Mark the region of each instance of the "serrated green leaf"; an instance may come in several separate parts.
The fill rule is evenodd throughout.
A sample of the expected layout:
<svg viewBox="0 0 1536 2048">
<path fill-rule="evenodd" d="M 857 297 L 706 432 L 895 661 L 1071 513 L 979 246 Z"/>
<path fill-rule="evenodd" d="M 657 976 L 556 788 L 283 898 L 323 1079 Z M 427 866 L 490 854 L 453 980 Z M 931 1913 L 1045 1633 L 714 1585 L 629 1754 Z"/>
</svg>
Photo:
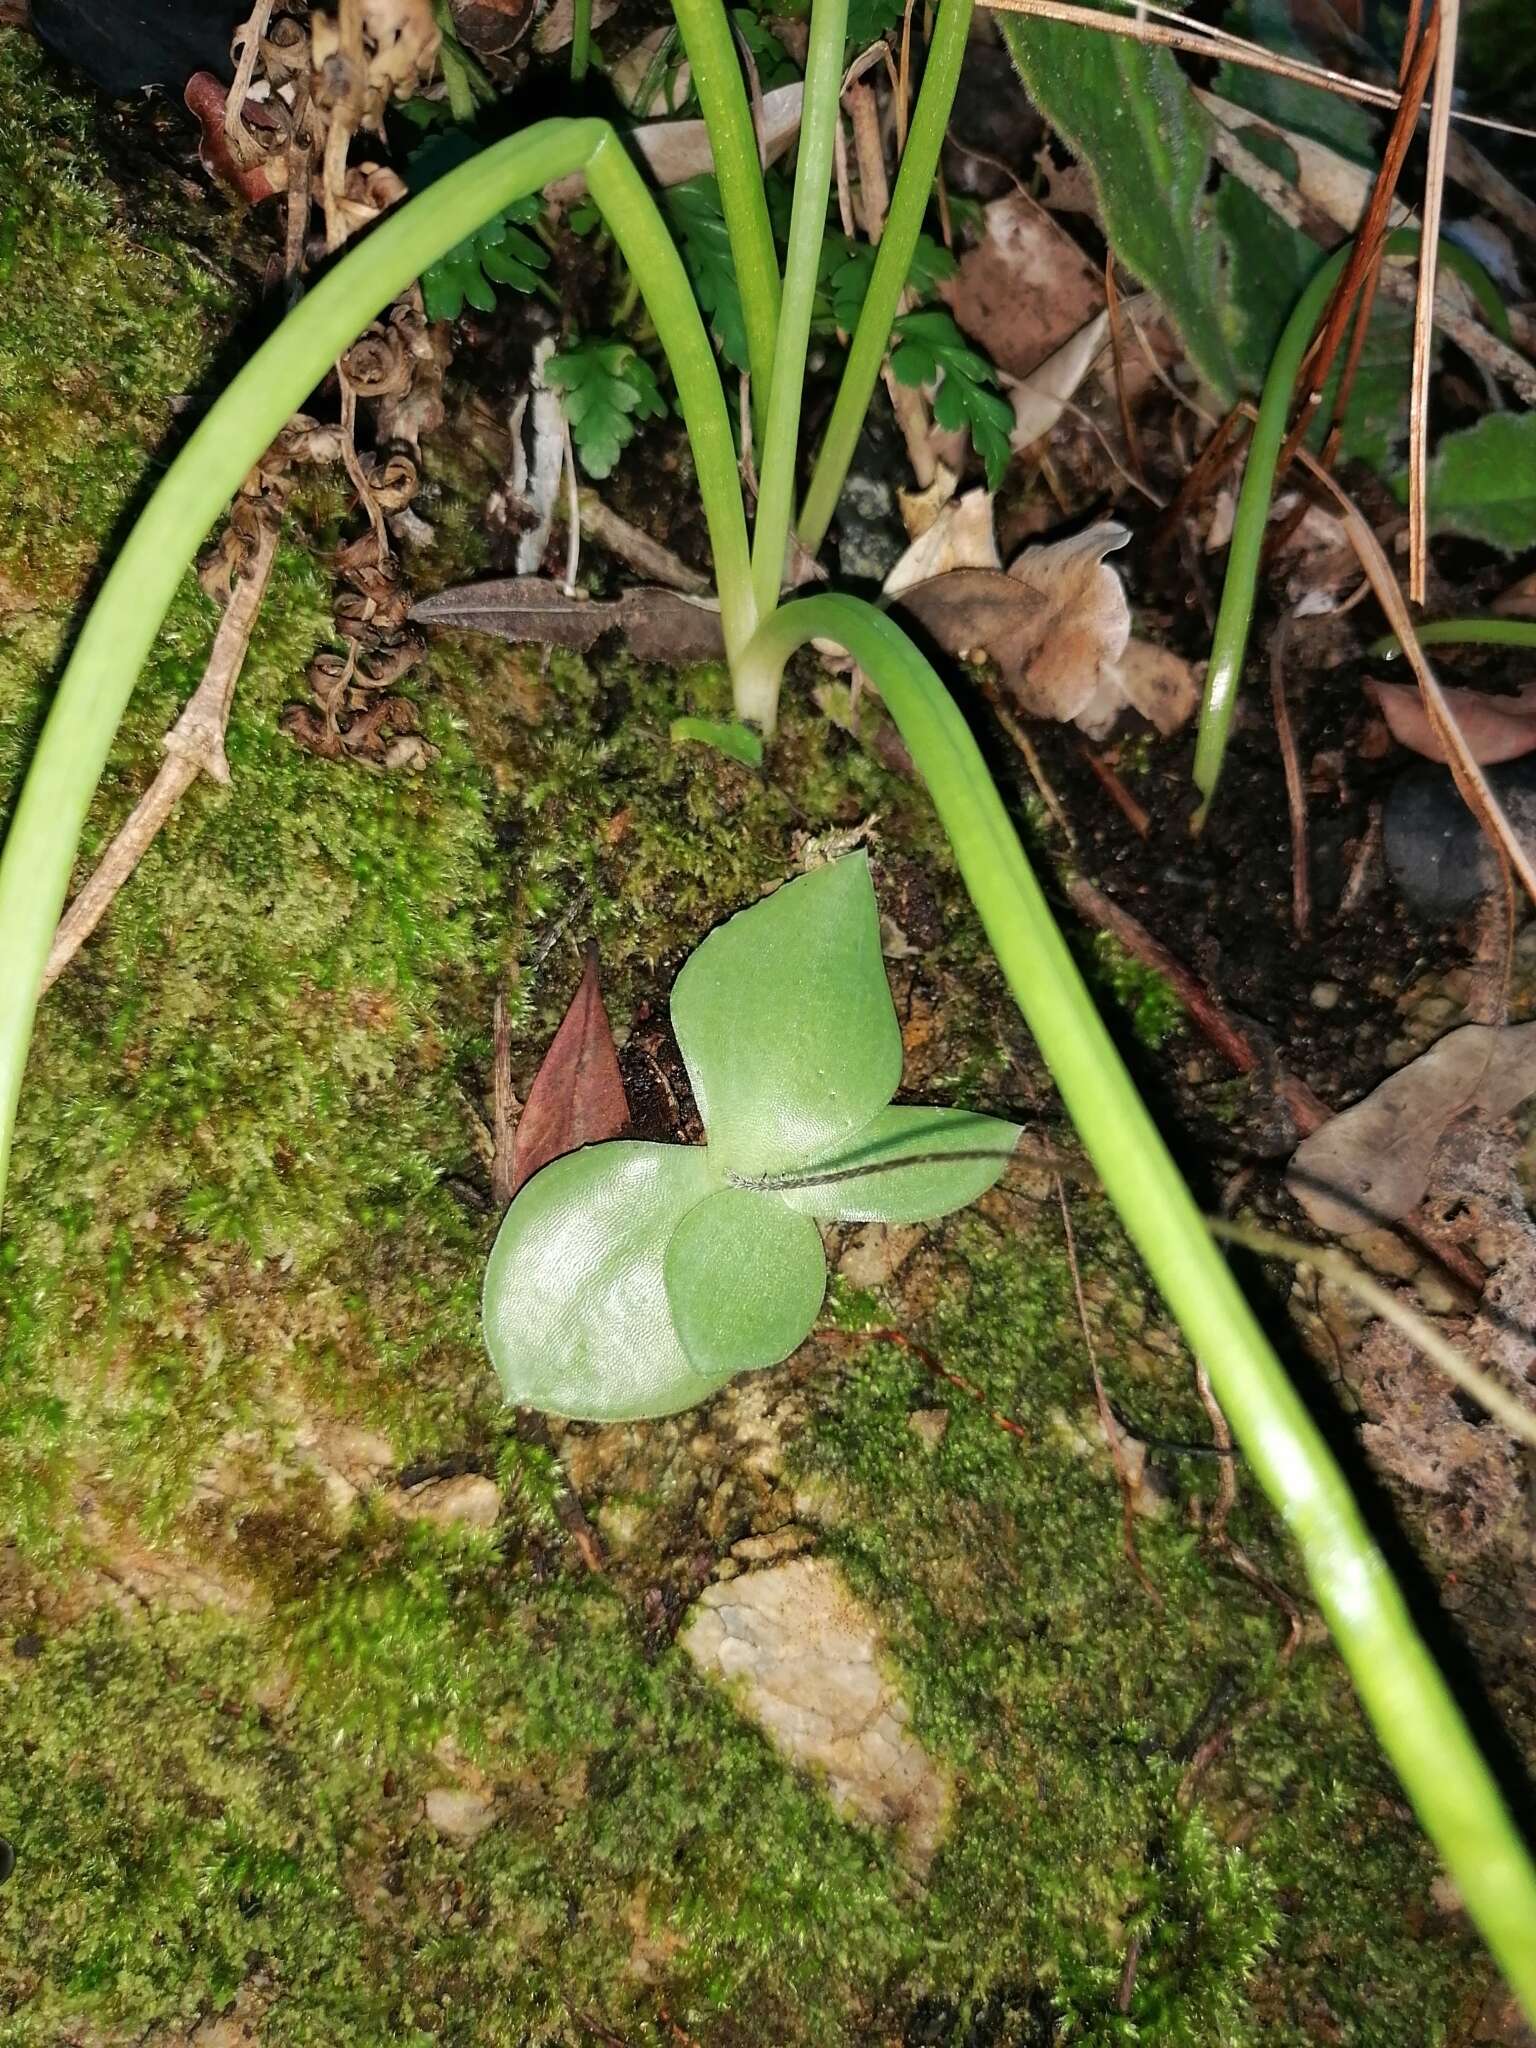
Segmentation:
<svg viewBox="0 0 1536 2048">
<path fill-rule="evenodd" d="M 754 1179 L 787 1171 L 839 1148 L 887 1105 L 900 1080 L 901 1039 L 881 954 L 878 913 L 866 857 L 860 853 L 806 874 L 715 930 L 686 962 L 672 993 L 671 1018 L 706 1129 L 711 1162 L 718 1175 Z"/>
<path fill-rule="evenodd" d="M 972 1112 L 941 1108 L 894 1106 L 885 1110 L 840 1150 L 804 1169 L 805 1185 L 775 1190 L 790 1207 L 824 1220 L 908 1223 L 939 1217 L 974 1201 L 1000 1178 L 1021 1134 L 1018 1125 Z M 957 1154 L 983 1154 L 979 1157 L 945 1157 Z"/>
<path fill-rule="evenodd" d="M 876 245 L 828 235 L 824 265 L 831 315 L 838 327 L 850 333 L 858 323 L 877 255 Z M 918 237 L 908 271 L 907 288 L 920 299 L 931 299 L 939 282 L 953 275 L 957 265 L 951 253 L 925 232 Z"/>
<path fill-rule="evenodd" d="M 950 314 L 938 309 L 921 309 L 898 318 L 893 332 L 892 373 L 903 383 L 920 386 L 941 378 L 932 402 L 937 423 L 948 430 L 966 429 L 984 465 L 990 490 L 998 489 L 1010 456 L 1014 413 L 1010 403 L 997 388 L 993 366 L 968 344 Z"/>
<path fill-rule="evenodd" d="M 715 1388 L 692 1367 L 674 1324 L 662 1270 L 667 1248 L 683 1217 L 719 1185 L 703 1149 L 616 1141 L 569 1153 L 533 1176 L 510 1207 L 489 1257 L 483 1299 L 485 1341 L 508 1402 L 578 1419 L 610 1421 L 665 1415 L 698 1403 Z"/>
<path fill-rule="evenodd" d="M 581 464 L 594 479 L 608 477 L 643 419 L 663 416 L 667 409 L 650 364 L 626 341 L 590 337 L 548 358 L 544 373 L 548 382 L 563 392 L 566 415 Z"/>
<path fill-rule="evenodd" d="M 725 359 L 740 372 L 749 369 L 749 357 L 734 255 L 721 206 L 717 180 L 706 173 L 671 186 L 661 196 L 663 208 L 677 236 L 684 264 Z"/>
<path fill-rule="evenodd" d="M 1464 431 L 1446 435 L 1437 446 L 1428 474 L 1428 499 L 1431 530 L 1461 534 L 1511 554 L 1536 545 L 1536 411 L 1491 413 Z M 1393 485 L 1400 499 L 1407 501 L 1407 478 L 1396 478 Z"/>
<path fill-rule="evenodd" d="M 1195 365 L 1228 402 L 1236 395 L 1236 369 L 1219 314 L 1223 301 L 1221 236 L 1213 232 L 1205 185 L 1210 171 L 1209 121 L 1170 53 L 1114 34 L 1085 35 L 1074 26 L 1004 15 L 998 25 L 1027 89 L 1039 110 L 1091 172 L 1107 234 L 1119 260 L 1163 300 Z"/>
<path fill-rule="evenodd" d="M 670 737 L 674 743 L 693 741 L 707 746 L 749 767 L 760 768 L 763 760 L 762 736 L 752 728 L 738 722 L 712 720 L 689 715 L 675 718 L 670 725 Z"/>
<path fill-rule="evenodd" d="M 539 273 L 548 267 L 549 255 L 540 243 L 519 228 L 538 220 L 544 207 L 541 197 L 535 194 L 513 202 L 423 271 L 421 281 L 425 311 L 430 320 L 456 319 L 466 302 L 480 311 L 491 312 L 496 302 L 493 280 L 525 294 L 539 289 Z M 478 152 L 474 140 L 458 129 L 434 136 L 410 155 L 406 169 L 412 191 L 420 191 Z"/>
<path fill-rule="evenodd" d="M 823 1302 L 827 1268 L 820 1235 L 809 1215 L 796 1212 L 772 1195 L 731 1187 L 709 1196 L 685 1215 L 670 1240 L 664 1262 L 664 1280 L 673 1320 L 694 1371 L 702 1378 L 722 1381 L 740 1371 L 770 1366 L 789 1356 L 808 1335 Z"/>
<path fill-rule="evenodd" d="M 897 27 L 903 19 L 904 9 L 903 0 L 849 0 L 846 28 L 847 41 L 856 48 L 862 49 Z"/>
</svg>

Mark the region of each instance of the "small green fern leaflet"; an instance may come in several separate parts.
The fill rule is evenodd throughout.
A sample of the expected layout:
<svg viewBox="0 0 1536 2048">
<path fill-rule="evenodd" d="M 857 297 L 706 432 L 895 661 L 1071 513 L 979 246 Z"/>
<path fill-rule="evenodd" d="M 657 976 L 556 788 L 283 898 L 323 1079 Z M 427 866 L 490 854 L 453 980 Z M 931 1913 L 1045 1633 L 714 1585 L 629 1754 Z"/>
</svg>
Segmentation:
<svg viewBox="0 0 1536 2048">
<path fill-rule="evenodd" d="M 550 293 L 540 274 L 549 264 L 548 250 L 522 229 L 542 219 L 543 201 L 537 193 L 514 200 L 421 273 L 423 304 L 430 320 L 456 319 L 466 303 L 485 313 L 496 305 L 495 285 L 501 284 L 521 293 Z M 436 135 L 410 155 L 408 169 L 412 190 L 423 190 L 477 154 L 477 145 L 460 130 Z"/>
<path fill-rule="evenodd" d="M 667 409 L 651 365 L 627 342 L 612 338 L 588 338 L 550 357 L 544 372 L 549 383 L 561 390 L 576 452 L 589 476 L 607 478 L 643 420 L 665 416 Z"/>
<path fill-rule="evenodd" d="M 1010 457 L 1014 411 L 997 386 L 996 374 L 991 364 L 968 344 L 950 314 L 938 309 L 923 309 L 901 316 L 895 324 L 891 368 L 898 381 L 915 387 L 939 381 L 932 401 L 936 423 L 948 430 L 966 429 L 985 468 L 989 489 L 997 490 Z"/>
</svg>

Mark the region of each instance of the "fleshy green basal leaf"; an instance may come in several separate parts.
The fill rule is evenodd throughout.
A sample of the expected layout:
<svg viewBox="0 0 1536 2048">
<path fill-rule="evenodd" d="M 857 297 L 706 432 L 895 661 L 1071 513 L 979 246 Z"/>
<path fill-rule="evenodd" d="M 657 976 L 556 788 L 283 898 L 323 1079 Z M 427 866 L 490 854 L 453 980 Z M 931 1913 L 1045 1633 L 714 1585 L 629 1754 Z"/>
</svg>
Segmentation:
<svg viewBox="0 0 1536 2048">
<path fill-rule="evenodd" d="M 667 1247 L 681 1219 L 717 1186 L 703 1149 L 616 1141 L 570 1153 L 533 1176 L 509 1209 L 489 1258 L 483 1297 L 485 1340 L 508 1403 L 579 1419 L 613 1421 L 667 1415 L 705 1400 L 719 1382 L 700 1377 L 691 1364 L 675 1327 L 662 1273 Z"/>
<path fill-rule="evenodd" d="M 799 1168 L 841 1146 L 886 1106 L 900 1081 L 901 1040 L 881 954 L 878 915 L 866 857 L 860 853 L 794 880 L 713 932 L 686 962 L 673 990 L 671 1017 L 705 1126 L 711 1163 L 719 1177 L 753 1180 Z"/>
<path fill-rule="evenodd" d="M 826 1281 L 826 1262 L 819 1231 L 809 1215 L 797 1213 L 773 1195 L 731 1187 L 707 1197 L 685 1215 L 672 1237 L 664 1259 L 665 1284 L 675 1326 L 694 1370 L 702 1377 L 720 1381 L 741 1370 L 771 1366 L 788 1357 L 808 1335 L 822 1304 Z"/>
<path fill-rule="evenodd" d="M 848 1144 L 804 1169 L 799 1184 L 777 1190 L 790 1207 L 821 1219 L 906 1224 L 938 1217 L 972 1203 L 999 1179 L 1019 1139 L 1019 1125 L 968 1111 L 923 1107 L 894 1106 L 883 1111 Z"/>
</svg>

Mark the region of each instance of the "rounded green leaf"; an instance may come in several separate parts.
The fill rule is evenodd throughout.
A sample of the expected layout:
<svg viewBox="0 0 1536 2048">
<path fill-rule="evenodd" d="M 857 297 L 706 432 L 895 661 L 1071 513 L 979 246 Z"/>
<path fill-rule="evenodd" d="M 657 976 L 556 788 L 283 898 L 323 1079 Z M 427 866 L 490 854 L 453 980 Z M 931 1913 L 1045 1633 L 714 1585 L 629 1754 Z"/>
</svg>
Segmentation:
<svg viewBox="0 0 1536 2048">
<path fill-rule="evenodd" d="M 489 1257 L 483 1300 L 485 1341 L 508 1402 L 575 1419 L 610 1421 L 664 1416 L 698 1403 L 716 1389 L 691 1366 L 674 1324 L 663 1276 L 663 1255 L 680 1221 L 718 1185 L 703 1149 L 614 1141 L 568 1153 L 533 1176 L 510 1207 Z"/>
<path fill-rule="evenodd" d="M 667 1249 L 664 1268 L 666 1289 L 678 1334 L 696 1372 L 720 1380 L 738 1371 L 776 1364 L 793 1352 L 809 1332 L 820 1309 L 826 1286 L 826 1262 L 819 1232 L 809 1215 L 797 1213 L 773 1196 L 729 1188 L 709 1196 L 683 1217 Z"/>
<path fill-rule="evenodd" d="M 792 881 L 717 929 L 698 947 L 678 976 L 671 1002 L 672 1020 L 706 1128 L 711 1161 L 720 1175 L 755 1178 L 784 1172 L 843 1145 L 888 1103 L 900 1080 L 901 1040 L 881 953 L 878 913 L 866 857 L 859 853 Z"/>
<path fill-rule="evenodd" d="M 896 1106 L 883 1111 L 845 1147 L 803 1169 L 802 1185 L 777 1189 L 782 1200 L 794 1209 L 827 1220 L 912 1223 L 935 1218 L 972 1203 L 999 1178 L 1020 1137 L 1020 1127 L 1004 1120 L 954 1109 Z"/>
</svg>

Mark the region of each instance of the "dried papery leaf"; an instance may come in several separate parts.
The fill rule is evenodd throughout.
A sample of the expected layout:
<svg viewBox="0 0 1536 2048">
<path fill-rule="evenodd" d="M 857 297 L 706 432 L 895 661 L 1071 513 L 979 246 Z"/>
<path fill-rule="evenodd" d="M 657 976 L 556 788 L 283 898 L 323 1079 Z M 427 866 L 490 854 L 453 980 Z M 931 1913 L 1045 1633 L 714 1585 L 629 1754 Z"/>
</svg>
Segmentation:
<svg viewBox="0 0 1536 2048">
<path fill-rule="evenodd" d="M 1470 1111 L 1492 1121 L 1507 1115 L 1536 1091 L 1536 1023 L 1504 1028 L 1470 1024 L 1449 1033 L 1353 1107 L 1333 1117 L 1295 1151 L 1288 1174 L 1290 1189 L 1312 1220 L 1325 1230 L 1348 1234 L 1408 1215 L 1424 1197 L 1436 1148 L 1452 1122 Z"/>
<path fill-rule="evenodd" d="M 982 240 L 964 254 L 954 275 L 940 284 L 940 293 L 961 329 L 1010 377 L 1025 379 L 1103 310 L 1104 292 L 1099 272 L 1044 208 L 1023 192 L 1015 192 L 984 207 Z"/>
<path fill-rule="evenodd" d="M 652 180 L 663 188 L 681 184 L 691 178 L 713 172 L 714 162 L 708 131 L 703 120 L 646 122 L 625 130 L 625 139 L 632 152 L 639 155 Z M 797 82 L 776 88 L 763 95 L 759 131 L 764 162 L 771 163 L 790 149 L 799 132 L 804 84 Z M 552 202 L 569 204 L 579 200 L 585 189 L 584 175 L 575 173 L 546 187 L 546 195 Z"/>
<path fill-rule="evenodd" d="M 512 49 L 531 26 L 536 10 L 535 0 L 450 0 L 450 10 L 455 32 L 466 47 L 482 58 L 500 56 Z"/>
<path fill-rule="evenodd" d="M 1536 749 L 1536 684 L 1527 684 L 1511 697 L 1454 687 L 1444 688 L 1445 703 L 1473 759 L 1483 766 L 1513 760 Z M 1396 741 L 1431 760 L 1444 763 L 1449 758 L 1416 686 L 1392 684 L 1371 680 L 1364 686 L 1379 706 Z"/>
<path fill-rule="evenodd" d="M 588 946 L 582 981 L 536 1075 L 518 1124 L 512 1152 L 511 1194 L 554 1159 L 581 1147 L 619 1137 L 628 1128 L 630 1117 L 615 1045 L 602 996 L 596 946 Z"/>
<path fill-rule="evenodd" d="M 1010 437 L 1014 450 L 1024 449 L 1051 432 L 1109 340 L 1109 315 L 1102 310 L 1037 367 L 1028 377 L 1020 381 L 1005 376 L 1002 381 L 1014 409 L 1015 424 Z"/>
<path fill-rule="evenodd" d="M 979 487 L 958 498 L 951 498 L 906 550 L 888 574 L 882 587 L 889 598 L 956 569 L 1002 570 L 994 533 L 992 494 Z"/>
<path fill-rule="evenodd" d="M 550 55 L 569 46 L 573 38 L 574 22 L 574 0 L 553 0 L 553 4 L 542 14 L 534 31 L 533 44 L 540 55 Z M 594 31 L 602 27 L 618 10 L 622 0 L 591 0 L 591 26 Z"/>
<path fill-rule="evenodd" d="M 677 666 L 722 659 L 724 648 L 719 612 L 711 603 L 657 587 L 637 586 L 608 602 L 567 595 L 558 584 L 537 577 L 517 577 L 459 586 L 419 601 L 409 614 L 418 623 L 487 632 L 515 644 L 537 644 L 587 652 L 609 631 L 622 632 L 637 659 Z"/>
<path fill-rule="evenodd" d="M 1017 677 L 1008 676 L 1021 708 L 1035 716 L 1074 719 L 1101 685 L 1104 670 L 1116 667 L 1130 636 L 1130 612 L 1121 580 L 1104 558 L 1128 542 L 1128 528 L 1108 520 L 1062 541 L 1028 549 L 1011 564 L 1008 575 L 1038 600 L 1038 638 L 1026 667 Z"/>
</svg>

